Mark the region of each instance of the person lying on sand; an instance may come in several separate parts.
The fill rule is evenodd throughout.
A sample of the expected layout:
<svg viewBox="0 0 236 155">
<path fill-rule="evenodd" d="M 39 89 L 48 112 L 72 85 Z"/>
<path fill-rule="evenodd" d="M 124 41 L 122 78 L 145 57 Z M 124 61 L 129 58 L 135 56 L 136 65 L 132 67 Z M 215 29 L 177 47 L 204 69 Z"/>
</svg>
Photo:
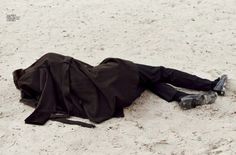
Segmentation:
<svg viewBox="0 0 236 155">
<path fill-rule="evenodd" d="M 74 121 L 66 119 L 70 116 L 74 116 L 88 119 L 92 122 L 96 123 L 100 123 L 113 117 L 124 117 L 123 109 L 131 104 L 135 99 L 139 97 L 144 90 L 149 90 L 168 102 L 177 101 L 179 105 L 182 109 L 191 109 L 201 105 L 214 103 L 218 95 L 224 95 L 224 89 L 227 79 L 227 75 L 223 75 L 213 81 L 206 79 L 181 71 L 161 66 L 150 66 L 142 64 L 138 64 L 130 61 L 117 58 L 108 58 L 104 60 L 97 66 L 92 66 L 72 57 L 53 53 L 47 53 L 30 66 L 28 68 L 15 70 L 13 73 L 14 82 L 17 89 L 21 91 L 21 101 L 36 108 L 29 117 L 25 119 L 25 123 L 32 124 L 43 125 L 49 120 L 56 120 L 64 123 L 75 124 L 87 127 L 96 127 L 92 124 L 85 123 L 78 121 Z M 200 91 L 204 91 L 197 94 L 190 94 L 176 89 L 175 87 L 180 87 Z"/>
</svg>

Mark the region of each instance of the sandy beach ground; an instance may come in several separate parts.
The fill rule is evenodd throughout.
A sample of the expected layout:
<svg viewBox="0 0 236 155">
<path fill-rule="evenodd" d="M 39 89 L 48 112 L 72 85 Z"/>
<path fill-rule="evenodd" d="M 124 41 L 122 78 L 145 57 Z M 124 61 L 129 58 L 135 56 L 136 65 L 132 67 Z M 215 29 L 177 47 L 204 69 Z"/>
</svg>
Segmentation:
<svg viewBox="0 0 236 155">
<path fill-rule="evenodd" d="M 137 155 L 179 154 L 183 155 L 198 154 L 221 154 L 232 155 L 236 154 L 236 25 L 236 0 L 230 0 L 100 0 L 43 0 L 39 1 L 27 0 L 1 0 L 0 9 L 0 147 L 0 154 L 4 155 L 11 154 L 23 155 L 40 154 L 46 154 L 121 155 Z M 115 118 L 98 125 L 96 129 L 90 129 L 48 121 L 45 126 L 24 125 L 24 120 L 34 109 L 19 103 L 20 93 L 13 84 L 12 71 L 19 68 L 26 68 L 46 52 L 54 52 L 74 57 L 95 66 L 106 57 L 116 57 L 155 66 L 161 65 L 178 69 L 201 76 L 205 78 L 214 79 L 225 73 L 229 76 L 226 97 L 218 97 L 215 104 L 198 107 L 194 109 L 185 111 L 181 110 L 176 102 L 168 103 L 147 91 L 143 93 L 141 97 L 134 102 L 132 106 L 125 110 L 125 118 Z M 89 121 L 78 118 L 72 118 L 76 120 Z"/>
</svg>

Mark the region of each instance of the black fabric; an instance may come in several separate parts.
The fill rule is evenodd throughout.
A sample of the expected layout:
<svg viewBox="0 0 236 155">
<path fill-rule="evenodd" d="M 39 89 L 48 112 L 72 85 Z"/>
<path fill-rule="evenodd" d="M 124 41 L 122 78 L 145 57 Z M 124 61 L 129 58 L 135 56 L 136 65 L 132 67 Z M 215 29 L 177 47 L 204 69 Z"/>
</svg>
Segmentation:
<svg viewBox="0 0 236 155">
<path fill-rule="evenodd" d="M 78 125 L 84 127 L 91 128 L 95 128 L 96 126 L 92 124 L 86 123 L 80 121 L 68 120 L 67 118 L 71 117 L 67 114 L 55 113 L 56 114 L 51 114 L 50 116 L 50 120 L 59 122 L 72 125 Z"/>
<path fill-rule="evenodd" d="M 19 69 L 13 72 L 13 76 L 16 87 L 21 90 L 21 101 L 35 108 L 34 112 L 25 119 L 25 123 L 32 124 L 43 125 L 49 120 L 56 120 L 64 123 L 81 125 L 87 127 L 92 127 L 95 125 L 76 121 L 66 120 L 70 116 L 75 116 L 88 119 L 92 122 L 99 123 L 113 117 L 124 117 L 123 108 L 128 106 L 147 88 L 157 95 L 169 102 L 175 100 L 175 97 L 178 92 L 173 86 L 206 91 L 212 89 L 214 82 L 173 69 L 162 67 L 163 66 L 158 67 L 136 64 L 130 61 L 114 58 L 108 58 L 103 61 L 97 66 L 92 66 L 81 61 L 68 56 L 52 53 L 47 53 L 26 69 Z M 62 114 L 61 118 L 55 118 L 56 114 Z"/>
<path fill-rule="evenodd" d="M 184 92 L 178 91 L 177 91 L 173 98 L 173 102 L 174 101 L 180 102 L 182 100 L 180 99 L 186 96 L 191 94 L 189 94 Z"/>
<path fill-rule="evenodd" d="M 194 75 L 188 74 L 188 73 L 177 70 L 176 69 L 166 68 L 162 66 L 154 67 L 156 66 L 149 66 L 141 64 L 136 64 L 138 68 L 142 86 L 150 90 L 155 94 L 159 96 L 165 100 L 169 102 L 174 101 L 179 101 L 176 96 L 180 95 L 181 93 L 181 92 L 179 91 L 175 88 L 173 86 L 179 87 L 196 90 L 207 91 L 211 90 L 214 88 L 211 86 L 215 85 L 215 81 L 211 81 L 207 79 L 204 79 Z M 182 93 L 183 94 L 188 94 L 183 92 Z"/>
<path fill-rule="evenodd" d="M 22 94 L 22 102 L 26 101 L 29 104 L 36 108 L 31 115 L 25 119 L 25 123 L 43 125 L 46 121 L 50 119 L 51 114 L 58 113 L 68 114 L 70 116 L 76 116 L 84 118 L 88 118 L 91 122 L 99 123 L 113 117 L 120 117 L 124 116 L 123 112 L 123 108 L 130 105 L 141 93 L 143 90 L 139 84 L 139 76 L 137 68 L 135 64 L 129 61 L 116 58 L 108 58 L 96 66 L 92 66 L 80 61 L 67 56 L 65 56 L 53 53 L 48 53 L 39 59 L 29 67 L 25 69 L 20 69 L 13 72 L 14 82 L 17 88 L 21 90 Z"/>
<path fill-rule="evenodd" d="M 50 120 L 55 121 L 67 124 L 74 125 L 78 125 L 84 127 L 91 128 L 95 128 L 96 126 L 92 124 L 85 123 L 80 121 L 77 121 L 69 120 L 65 118 L 58 118 L 56 119 L 52 119 Z"/>
<path fill-rule="evenodd" d="M 212 83 L 212 87 L 211 85 L 212 91 L 213 89 L 217 84 L 220 80 L 220 78 L 215 79 Z"/>
</svg>

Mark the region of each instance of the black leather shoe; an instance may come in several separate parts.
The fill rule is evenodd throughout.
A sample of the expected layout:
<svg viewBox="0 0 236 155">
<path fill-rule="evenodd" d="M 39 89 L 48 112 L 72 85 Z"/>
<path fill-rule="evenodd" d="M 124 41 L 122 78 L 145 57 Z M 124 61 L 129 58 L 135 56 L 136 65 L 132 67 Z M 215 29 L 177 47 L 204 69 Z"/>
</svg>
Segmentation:
<svg viewBox="0 0 236 155">
<path fill-rule="evenodd" d="M 222 75 L 220 78 L 220 79 L 217 83 L 215 87 L 214 86 L 213 91 L 217 92 L 218 95 L 223 96 L 225 95 L 225 87 L 228 79 L 227 75 Z"/>
<path fill-rule="evenodd" d="M 179 104 L 181 108 L 186 110 L 189 109 L 196 108 L 194 107 L 206 104 L 210 104 L 214 103 L 217 97 L 217 93 L 212 91 L 209 92 L 201 94 L 193 94 L 182 97 L 180 102 L 179 103 Z"/>
</svg>

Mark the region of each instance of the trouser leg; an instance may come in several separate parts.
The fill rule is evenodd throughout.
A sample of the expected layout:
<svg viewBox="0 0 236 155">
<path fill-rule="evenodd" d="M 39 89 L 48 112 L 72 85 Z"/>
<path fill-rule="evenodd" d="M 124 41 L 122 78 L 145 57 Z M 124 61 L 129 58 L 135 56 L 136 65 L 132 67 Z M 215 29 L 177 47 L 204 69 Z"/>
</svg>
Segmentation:
<svg viewBox="0 0 236 155">
<path fill-rule="evenodd" d="M 212 90 L 215 85 L 216 85 L 217 81 L 211 81 L 207 79 L 203 79 L 194 75 L 189 74 L 184 72 L 173 69 L 162 67 L 156 67 L 138 64 L 137 65 L 139 71 L 141 83 L 145 88 L 149 89 L 154 93 L 169 102 L 172 101 L 180 101 L 180 98 L 188 94 L 177 90 L 173 87 L 171 85 L 184 88 L 198 90 L 207 91 Z"/>
<path fill-rule="evenodd" d="M 153 85 L 149 87 L 150 91 L 152 91 L 152 92 L 168 102 L 174 101 L 178 101 L 179 102 L 182 96 L 183 97 L 189 94 L 187 94 L 187 93 L 179 91 L 170 85 L 165 83 L 154 83 Z"/>
<path fill-rule="evenodd" d="M 214 82 L 216 81 L 211 81 L 207 79 L 200 78 L 200 77 L 183 72 L 175 69 L 167 68 L 160 66 L 161 67 L 156 67 L 144 65 L 137 64 L 137 65 L 139 69 L 140 75 L 143 80 L 145 84 L 152 85 L 155 83 L 168 83 L 175 86 L 184 88 L 196 90 L 207 91 L 212 90 L 216 83 Z"/>
</svg>

